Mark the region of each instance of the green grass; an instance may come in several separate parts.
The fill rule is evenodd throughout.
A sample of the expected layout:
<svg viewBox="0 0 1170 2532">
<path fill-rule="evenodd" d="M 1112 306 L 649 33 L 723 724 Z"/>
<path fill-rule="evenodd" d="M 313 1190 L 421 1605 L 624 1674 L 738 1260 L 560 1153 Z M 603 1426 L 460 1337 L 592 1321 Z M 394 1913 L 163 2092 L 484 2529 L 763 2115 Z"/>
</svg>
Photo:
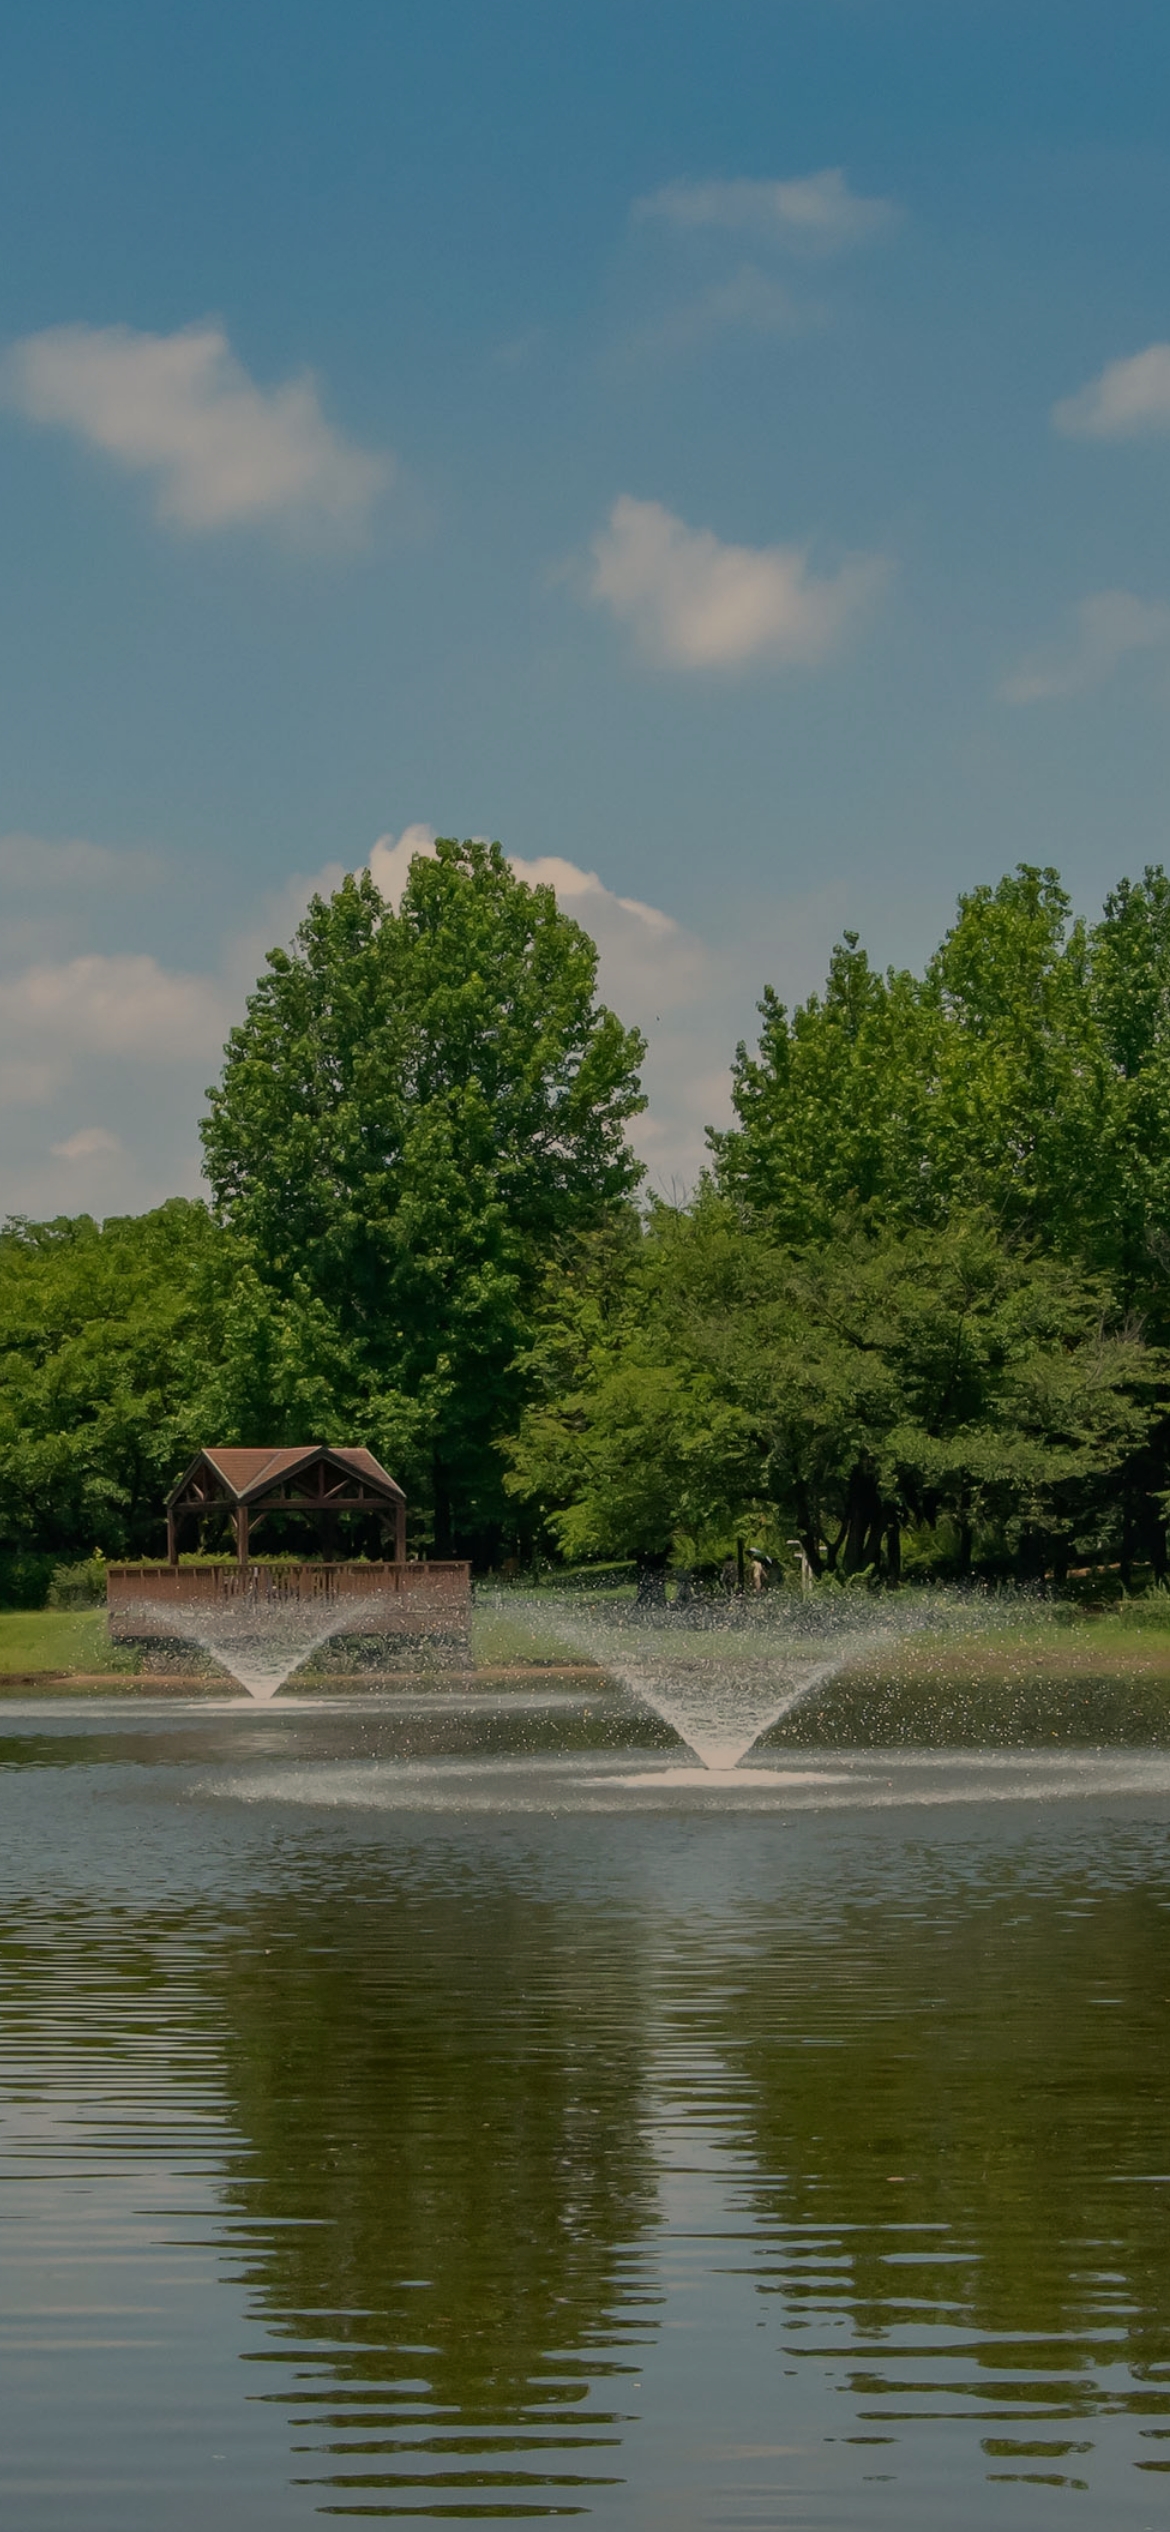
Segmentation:
<svg viewBox="0 0 1170 2532">
<path fill-rule="evenodd" d="M 526 1614 L 510 1606 L 506 1596 L 494 1601 L 490 1598 L 476 1602 L 472 1616 L 472 1642 L 475 1661 L 484 1666 L 502 1666 L 515 1663 L 550 1664 L 572 1663 L 582 1660 L 580 1650 L 558 1634 L 551 1614 L 547 1623 L 543 1612 Z"/>
<path fill-rule="evenodd" d="M 41 1673 L 115 1674 L 132 1672 L 141 1666 L 141 1657 L 134 1647 L 109 1643 L 104 1608 L 83 1612 L 52 1611 L 0 1612 L 0 1675 Z M 473 1614 L 474 1660 L 488 1667 L 515 1663 L 552 1664 L 580 1659 L 573 1647 L 558 1640 L 553 1629 L 529 1624 L 490 1603 Z M 192 1647 L 192 1668 L 198 1667 L 201 1657 Z"/>
<path fill-rule="evenodd" d="M 867 1648 L 857 1665 L 871 1691 L 880 1681 L 952 1678 L 972 1689 L 988 1689 L 1025 1670 L 1046 1677 L 1091 1673 L 1097 1677 L 1142 1678 L 1152 1687 L 1170 1688 L 1170 1595 L 1152 1604 L 1128 1603 L 1124 1612 L 1089 1618 L 1069 1607 L 1055 1624 L 1050 1609 L 1002 1626 L 940 1629 L 939 1634 Z M 0 1612 L 0 1677 L 26 1674 L 127 1675 L 143 1666 L 137 1648 L 110 1644 L 103 1608 L 84 1611 Z M 473 1659 L 483 1667 L 576 1663 L 582 1648 L 558 1633 L 555 1611 L 519 1605 L 507 1594 L 483 1596 L 472 1614 Z M 713 1661 L 739 1659 L 745 1640 L 733 1632 L 722 1642 L 717 1632 L 692 1640 L 682 1627 L 657 1632 L 657 1651 Z"/>
<path fill-rule="evenodd" d="M 132 1648 L 112 1645 L 107 1636 L 105 1613 L 101 1608 L 82 1612 L 58 1611 L 0 1612 L 0 1674 L 48 1672 L 127 1672 L 137 1667 L 137 1658 Z"/>
<path fill-rule="evenodd" d="M 85 1612 L 54 1611 L 0 1612 L 0 1677 L 24 1674 L 126 1674 L 141 1668 L 141 1656 L 134 1647 L 110 1644 L 104 1611 L 101 1607 Z M 579 1659 L 572 1646 L 559 1642 L 550 1628 L 534 1627 L 490 1606 L 475 1612 L 473 1623 L 474 1658 L 480 1665 L 493 1666 L 527 1662 L 537 1666 Z M 192 1647 L 192 1668 L 199 1667 L 200 1655 Z"/>
</svg>

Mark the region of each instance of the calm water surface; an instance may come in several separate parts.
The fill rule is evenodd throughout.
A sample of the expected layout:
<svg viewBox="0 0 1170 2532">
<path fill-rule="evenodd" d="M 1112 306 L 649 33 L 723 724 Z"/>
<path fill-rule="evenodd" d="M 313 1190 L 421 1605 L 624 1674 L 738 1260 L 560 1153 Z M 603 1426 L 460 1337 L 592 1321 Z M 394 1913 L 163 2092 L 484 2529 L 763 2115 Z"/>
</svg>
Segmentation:
<svg viewBox="0 0 1170 2532">
<path fill-rule="evenodd" d="M 603 2527 L 1155 2525 L 1170 2493 L 1169 1752 L 790 1752 L 737 1788 L 697 1786 L 653 1750 L 555 1753 L 556 1717 L 526 1709 L 476 1757 L 474 1714 L 441 1731 L 399 1699 L 353 1707 L 6 1706 L 0 1714 L 2 2435 L 5 2519 L 22 2532 L 273 2532 L 331 2517 L 590 2518 Z"/>
</svg>

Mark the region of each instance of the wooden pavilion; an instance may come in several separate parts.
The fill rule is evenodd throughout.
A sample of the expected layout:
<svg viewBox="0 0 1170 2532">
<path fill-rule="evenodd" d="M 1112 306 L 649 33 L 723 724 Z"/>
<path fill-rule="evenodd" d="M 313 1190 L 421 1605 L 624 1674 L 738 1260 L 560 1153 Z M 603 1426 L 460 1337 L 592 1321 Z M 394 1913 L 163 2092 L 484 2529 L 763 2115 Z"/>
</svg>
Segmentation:
<svg viewBox="0 0 1170 2532">
<path fill-rule="evenodd" d="M 168 1565 L 177 1569 L 181 1528 L 187 1522 L 212 1513 L 227 1514 L 234 1530 L 238 1565 L 248 1566 L 251 1536 L 265 1516 L 277 1512 L 310 1517 L 320 1529 L 327 1559 L 335 1554 L 338 1515 L 354 1512 L 376 1515 L 393 1550 L 393 1563 L 400 1568 L 406 1563 L 405 1523 L 406 1499 L 402 1489 L 365 1448 L 317 1444 L 280 1448 L 208 1447 L 200 1451 L 167 1497 Z"/>
</svg>

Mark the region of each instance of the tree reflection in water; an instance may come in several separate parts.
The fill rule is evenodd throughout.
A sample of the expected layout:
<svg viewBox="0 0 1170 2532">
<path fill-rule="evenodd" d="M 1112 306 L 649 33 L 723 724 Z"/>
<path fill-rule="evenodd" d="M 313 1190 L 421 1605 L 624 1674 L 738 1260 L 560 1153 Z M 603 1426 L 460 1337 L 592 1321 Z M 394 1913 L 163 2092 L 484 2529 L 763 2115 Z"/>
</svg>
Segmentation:
<svg viewBox="0 0 1170 2532">
<path fill-rule="evenodd" d="M 1164 1794 L 1006 1803 L 990 1758 L 975 1802 L 949 1761 L 917 1774 L 939 1797 L 864 1811 L 413 1813 L 208 1797 L 187 1762 L 173 1792 L 164 1769 L 75 1764 L 31 1738 L 29 1763 L 0 1780 L 0 1862 L 11 1883 L 0 1950 L 0 2043 L 9 2125 L 4 2283 L 33 2316 L 5 2419 L 45 2500 L 27 2519 L 59 2532 L 54 2493 L 69 2440 L 127 2532 L 161 2521 L 159 2491 L 183 2475 L 184 2528 L 207 2519 L 225 2449 L 239 2466 L 231 2528 L 335 2513 L 536 2516 L 583 2511 L 620 2526 L 663 2521 L 681 2488 L 695 2523 L 797 2519 L 923 2526 L 1003 2523 L 1004 2480 L 1088 2483 L 1100 2522 L 1145 2526 L 1142 2492 L 1170 2449 L 1170 2243 L 1164 2221 L 1168 2013 Z M 127 2348 L 149 2311 L 156 2412 Z M 132 2503 L 120 2478 L 124 2446 L 151 2479 Z M 210 2244 L 244 2288 L 223 2287 Z"/>
<path fill-rule="evenodd" d="M 1170 2414 L 1170 2241 L 1164 2220 L 1170 2023 L 1166 1954 L 1168 1893 L 1162 1877 L 1127 1879 L 1124 1853 L 1105 1839 L 1085 1870 L 1048 1876 L 991 1855 L 955 1870 L 928 1851 L 898 1858 L 898 1883 L 807 1889 L 781 1933 L 772 1906 L 740 1921 L 726 1978 L 677 2003 L 679 2033 L 713 2046 L 735 2085 L 734 2141 L 754 2177 L 746 2185 L 760 2245 L 756 2282 L 781 2300 L 785 2343 L 806 2357 L 821 2353 L 867 2424 L 962 2418 L 1001 2428 L 984 2439 L 992 2461 L 1062 2452 L 1052 2423 L 1123 2415 L 1150 2420 L 1141 2468 L 1159 2468 L 1156 2420 Z"/>
<path fill-rule="evenodd" d="M 644 2134 L 644 1997 L 620 1920 L 511 1890 L 398 1889 L 373 1879 L 267 1905 L 220 1957 L 227 2082 L 248 2149 L 229 2167 L 227 2201 L 245 2227 L 244 2277 L 268 2326 L 313 2353 L 305 2410 L 329 2485 L 409 2491 L 572 2489 L 612 2477 L 618 2441 L 604 2397 L 588 2397 L 598 2375 L 635 2373 L 646 2320 L 639 2246 L 654 2213 L 654 2174 Z"/>
</svg>

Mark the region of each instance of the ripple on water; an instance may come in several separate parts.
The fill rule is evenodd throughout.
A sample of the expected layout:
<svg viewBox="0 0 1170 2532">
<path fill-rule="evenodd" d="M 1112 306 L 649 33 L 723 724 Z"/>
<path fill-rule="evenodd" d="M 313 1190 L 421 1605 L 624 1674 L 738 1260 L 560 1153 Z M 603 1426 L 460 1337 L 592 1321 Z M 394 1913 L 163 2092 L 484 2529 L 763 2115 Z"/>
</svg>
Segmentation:
<svg viewBox="0 0 1170 2532">
<path fill-rule="evenodd" d="M 658 1757 L 398 1761 L 361 1754 L 377 1720 L 323 1707 L 262 1714 L 234 1709 L 10 1717 L 0 1789 L 0 2413 L 8 2504 L 21 2532 L 280 2532 L 335 2516 L 532 2520 L 577 2513 L 617 2532 L 739 2524 L 1025 2532 L 1067 2497 L 1092 2522 L 1142 2532 L 1170 2442 L 1170 2232 L 1165 2225 L 1169 1758 L 1164 1752 L 822 1753 L 716 1777 Z"/>
</svg>

